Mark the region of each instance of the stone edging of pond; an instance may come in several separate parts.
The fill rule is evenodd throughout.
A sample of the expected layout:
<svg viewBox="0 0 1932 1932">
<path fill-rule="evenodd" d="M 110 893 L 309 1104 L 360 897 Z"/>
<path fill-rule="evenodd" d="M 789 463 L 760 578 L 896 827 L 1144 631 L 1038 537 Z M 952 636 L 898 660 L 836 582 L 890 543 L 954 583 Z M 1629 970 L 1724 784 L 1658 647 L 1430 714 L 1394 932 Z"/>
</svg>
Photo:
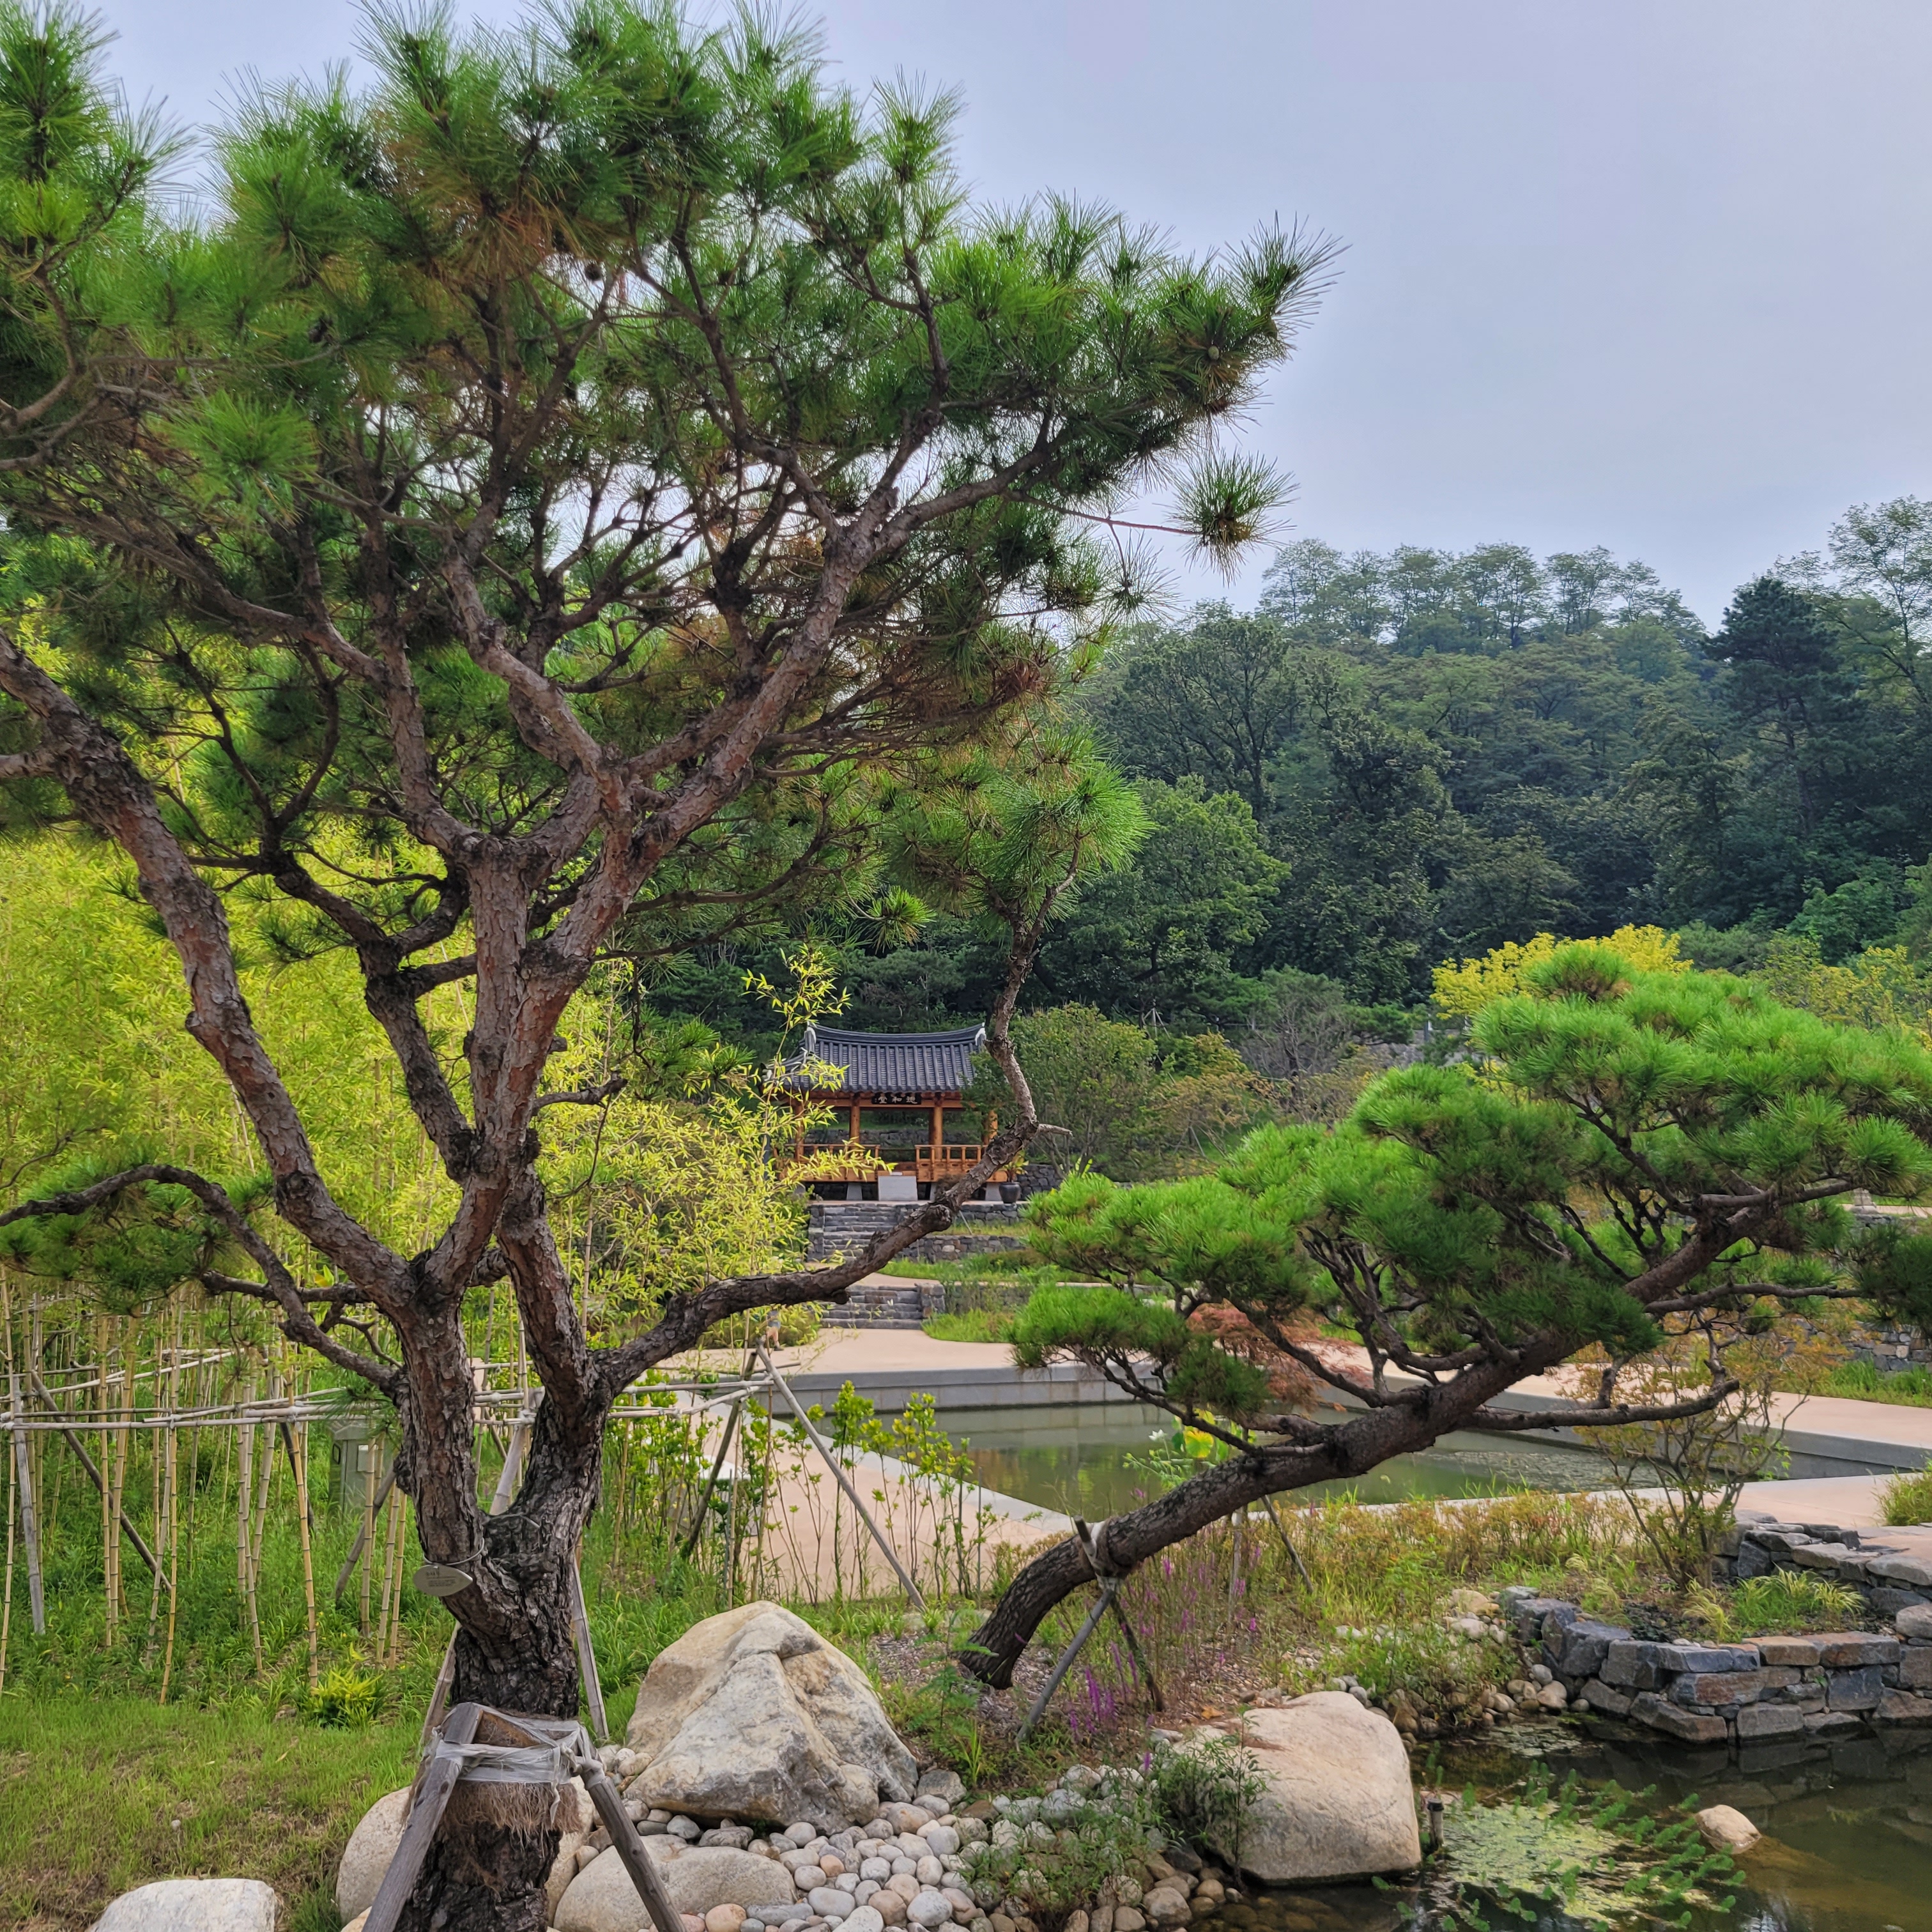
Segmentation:
<svg viewBox="0 0 1932 1932">
<path fill-rule="evenodd" d="M 1524 1646 L 1536 1648 L 1571 1703 L 1650 1728 L 1687 1743 L 1715 1744 L 1840 1735 L 1881 1727 L 1932 1726 L 1932 1565 L 1862 1543 L 1859 1532 L 1826 1526 L 1791 1526 L 1754 1522 L 1736 1531 L 1727 1561 L 1745 1576 L 1778 1569 L 1822 1570 L 1855 1589 L 1869 1606 L 1879 1597 L 1895 1621 L 1894 1632 L 1853 1631 L 1758 1637 L 1736 1642 L 1640 1640 L 1627 1628 L 1588 1618 L 1576 1604 L 1514 1587 L 1498 1593 L 1504 1618 Z"/>
</svg>

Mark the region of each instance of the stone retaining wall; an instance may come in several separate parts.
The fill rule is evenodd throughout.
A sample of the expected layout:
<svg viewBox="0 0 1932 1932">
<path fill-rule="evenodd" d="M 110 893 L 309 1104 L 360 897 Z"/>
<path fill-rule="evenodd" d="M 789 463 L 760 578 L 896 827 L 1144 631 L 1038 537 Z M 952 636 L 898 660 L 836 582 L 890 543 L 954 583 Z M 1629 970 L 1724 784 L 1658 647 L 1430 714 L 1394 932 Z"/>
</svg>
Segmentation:
<svg viewBox="0 0 1932 1932">
<path fill-rule="evenodd" d="M 1932 1726 L 1932 1606 L 1910 1605 L 1900 1612 L 1896 1633 L 1856 1631 L 1759 1638 L 1735 1643 L 1643 1640 L 1627 1628 L 1590 1618 L 1574 1603 L 1506 1591 L 1503 1610 L 1520 1642 L 1537 1649 L 1572 1704 L 1644 1726 L 1687 1744 L 1738 1745 L 1835 1736 L 1873 1727 Z"/>
<path fill-rule="evenodd" d="M 1024 1246 L 1017 1208 L 975 1204 L 965 1210 L 952 1228 L 914 1241 L 898 1259 L 958 1262 Z M 853 1252 L 872 1236 L 898 1223 L 912 1209 L 910 1203 L 814 1202 L 808 1209 L 808 1258 L 821 1262 L 840 1252 Z"/>
<path fill-rule="evenodd" d="M 1932 1551 L 1924 1530 L 1852 1529 L 1817 1523 L 1784 1523 L 1760 1514 L 1741 1510 L 1736 1527 L 1729 1533 L 1715 1566 L 1717 1581 L 1735 1582 L 1779 1570 L 1817 1574 L 1855 1592 L 1878 1618 L 1886 1618 L 1908 1607 L 1932 1603 Z"/>
</svg>

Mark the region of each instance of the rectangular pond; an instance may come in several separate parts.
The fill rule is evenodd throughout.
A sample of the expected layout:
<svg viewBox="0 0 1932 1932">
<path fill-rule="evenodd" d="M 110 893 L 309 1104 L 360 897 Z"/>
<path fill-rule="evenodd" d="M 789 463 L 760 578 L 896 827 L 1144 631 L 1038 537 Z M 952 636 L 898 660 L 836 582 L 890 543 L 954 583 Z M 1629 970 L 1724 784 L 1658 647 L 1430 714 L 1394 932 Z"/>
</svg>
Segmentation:
<svg viewBox="0 0 1932 1932">
<path fill-rule="evenodd" d="M 1173 1420 L 1155 1411 L 1125 1402 L 1043 1408 L 944 1408 L 938 1418 L 950 1438 L 966 1449 L 982 1486 L 1048 1508 L 1095 1519 L 1117 1514 L 1166 1488 L 1199 1462 L 1187 1454 Z M 1593 1451 L 1562 1443 L 1456 1432 L 1422 1453 L 1393 1460 L 1361 1477 L 1295 1491 L 1291 1501 L 1299 1504 L 1350 1493 L 1364 1503 L 1478 1496 L 1517 1487 L 1565 1492 L 1608 1486 L 1607 1465 Z M 1204 1438 L 1190 1446 L 1204 1451 Z"/>
</svg>

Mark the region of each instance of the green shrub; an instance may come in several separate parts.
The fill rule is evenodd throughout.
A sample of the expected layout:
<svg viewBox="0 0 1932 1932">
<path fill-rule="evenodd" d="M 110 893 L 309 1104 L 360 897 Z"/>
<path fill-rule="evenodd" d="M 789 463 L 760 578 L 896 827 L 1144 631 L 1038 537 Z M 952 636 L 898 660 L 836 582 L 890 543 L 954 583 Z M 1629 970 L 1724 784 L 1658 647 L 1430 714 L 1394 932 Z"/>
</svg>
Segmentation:
<svg viewBox="0 0 1932 1932">
<path fill-rule="evenodd" d="M 1863 1613 L 1864 1604 L 1858 1594 L 1848 1587 L 1808 1573 L 1779 1571 L 1745 1580 L 1726 1595 L 1704 1586 L 1692 1592 L 1690 1604 L 1696 1617 L 1720 1640 L 1728 1641 L 1755 1635 L 1846 1628 Z"/>
<path fill-rule="evenodd" d="M 1894 1526 L 1913 1525 L 1932 1522 L 1932 1466 L 1924 1469 L 1892 1477 L 1880 1487 L 1879 1499 L 1886 1524 Z"/>
<path fill-rule="evenodd" d="M 1484 1693 L 1520 1674 L 1520 1661 L 1510 1647 L 1485 1640 L 1468 1640 L 1431 1622 L 1414 1625 L 1350 1632 L 1328 1647 L 1320 1664 L 1292 1672 L 1290 1688 L 1304 1692 L 1321 1688 L 1332 1676 L 1353 1676 L 1376 1702 L 1386 1705 L 1400 1693 L 1421 1712 L 1454 1725 L 1471 1720 L 1482 1707 Z"/>
<path fill-rule="evenodd" d="M 382 1694 L 382 1681 L 346 1664 L 323 1673 L 308 1699 L 309 1714 L 319 1724 L 330 1727 L 355 1728 L 371 1723 L 380 1711 Z"/>
<path fill-rule="evenodd" d="M 928 1317 L 922 1324 L 923 1331 L 930 1336 L 949 1341 L 977 1342 L 1004 1342 L 1011 1340 L 1013 1318 L 1010 1313 L 983 1308 L 960 1312 L 943 1312 Z"/>
<path fill-rule="evenodd" d="M 1820 1385 L 1819 1392 L 1826 1396 L 1917 1406 L 1932 1406 L 1932 1370 L 1916 1366 L 1890 1372 L 1880 1371 L 1872 1362 L 1861 1359 L 1842 1363 L 1833 1369 Z"/>
<path fill-rule="evenodd" d="M 1053 1822 L 1016 1822 L 1017 1843 L 984 1843 L 964 1848 L 960 1876 L 976 1900 L 989 1911 L 1003 1899 L 1011 1898 L 1045 1932 L 1058 1932 L 1073 1912 L 1093 1907 L 1103 1886 L 1126 1874 L 1148 1853 L 1153 1814 L 1144 1786 L 1130 1780 L 1110 1780 L 1106 1797 L 1082 1802 Z"/>
<path fill-rule="evenodd" d="M 1156 1821 L 1167 1835 L 1198 1844 L 1214 1846 L 1238 1858 L 1240 1831 L 1247 1810 L 1266 1787 L 1254 1756 L 1232 1738 L 1222 1737 L 1190 1744 L 1182 1749 L 1162 1743 L 1153 1754 L 1147 1775 L 1147 1787 Z"/>
</svg>

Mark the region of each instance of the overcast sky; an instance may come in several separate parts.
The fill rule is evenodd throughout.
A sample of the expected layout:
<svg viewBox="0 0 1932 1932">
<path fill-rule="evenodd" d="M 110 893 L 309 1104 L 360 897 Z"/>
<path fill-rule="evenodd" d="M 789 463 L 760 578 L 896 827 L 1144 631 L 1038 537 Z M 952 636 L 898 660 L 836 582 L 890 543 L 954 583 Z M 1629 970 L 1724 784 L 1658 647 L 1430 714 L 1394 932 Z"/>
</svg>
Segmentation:
<svg viewBox="0 0 1932 1932">
<path fill-rule="evenodd" d="M 1781 554 L 1817 545 L 1846 503 L 1932 491 L 1932 363 L 1926 352 L 1932 188 L 1932 8 L 1916 0 L 1624 0 L 1611 7 L 1553 0 L 833 0 L 823 10 L 830 56 L 854 83 L 902 70 L 964 90 L 964 166 L 976 188 L 1000 200 L 1050 188 L 1105 200 L 1204 250 L 1278 215 L 1332 232 L 1348 244 L 1340 281 L 1249 428 L 1251 439 L 1298 479 L 1292 531 L 1353 548 L 1516 540 L 1543 552 L 1600 544 L 1649 562 L 1714 623 L 1732 587 Z M 238 71 L 314 70 L 353 48 L 356 16 L 346 0 L 106 0 L 116 68 L 132 97 L 163 96 L 178 117 L 206 122 Z M 507 19 L 516 0 L 470 0 L 466 11 Z M 1257 586 L 1263 559 L 1234 586 L 1238 600 Z"/>
</svg>

